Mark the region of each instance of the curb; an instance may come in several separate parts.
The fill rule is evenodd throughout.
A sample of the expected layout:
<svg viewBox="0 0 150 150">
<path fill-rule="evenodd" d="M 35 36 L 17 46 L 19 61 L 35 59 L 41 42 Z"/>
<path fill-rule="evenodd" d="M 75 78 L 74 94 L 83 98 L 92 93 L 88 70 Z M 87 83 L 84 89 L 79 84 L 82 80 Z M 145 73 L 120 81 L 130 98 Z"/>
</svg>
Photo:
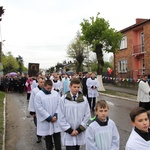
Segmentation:
<svg viewBox="0 0 150 150">
<path fill-rule="evenodd" d="M 118 98 L 119 99 L 131 101 L 139 103 L 138 102 L 137 100 L 124 97 L 111 95 L 110 94 L 100 93 L 100 95 L 106 96 L 114 98 Z"/>
<path fill-rule="evenodd" d="M 4 117 L 3 126 L 4 129 L 3 134 L 3 143 L 2 150 L 5 150 L 5 138 L 6 124 L 6 94 L 3 102 L 4 106 L 3 113 L 3 119 Z"/>
</svg>

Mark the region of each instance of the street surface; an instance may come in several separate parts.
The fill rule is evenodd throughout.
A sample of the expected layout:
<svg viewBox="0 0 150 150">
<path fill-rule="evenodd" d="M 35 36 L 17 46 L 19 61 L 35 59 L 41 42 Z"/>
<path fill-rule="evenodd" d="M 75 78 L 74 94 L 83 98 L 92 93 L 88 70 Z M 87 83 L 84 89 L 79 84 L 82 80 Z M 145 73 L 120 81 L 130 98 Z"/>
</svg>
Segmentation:
<svg viewBox="0 0 150 150">
<path fill-rule="evenodd" d="M 26 99 L 26 93 L 22 94 L 14 93 L 8 93 L 6 96 L 7 101 L 6 104 L 6 150 L 46 150 L 45 147 L 45 142 L 42 138 L 42 142 L 37 144 L 36 141 L 36 130 L 33 121 L 32 117 L 30 116 L 28 110 L 27 112 L 28 103 Z M 132 128 L 130 124 L 130 122 L 129 113 L 132 108 L 138 105 L 138 103 L 137 102 L 120 99 L 116 98 L 112 98 L 107 96 L 102 96 L 102 95 L 97 99 L 103 99 L 107 101 L 109 105 L 109 116 L 111 119 L 115 121 L 116 125 L 117 125 L 120 136 L 120 150 L 124 150 L 125 145 L 130 133 Z M 81 150 L 85 150 L 85 146 L 81 146 Z M 65 150 L 64 146 L 62 149 Z"/>
</svg>

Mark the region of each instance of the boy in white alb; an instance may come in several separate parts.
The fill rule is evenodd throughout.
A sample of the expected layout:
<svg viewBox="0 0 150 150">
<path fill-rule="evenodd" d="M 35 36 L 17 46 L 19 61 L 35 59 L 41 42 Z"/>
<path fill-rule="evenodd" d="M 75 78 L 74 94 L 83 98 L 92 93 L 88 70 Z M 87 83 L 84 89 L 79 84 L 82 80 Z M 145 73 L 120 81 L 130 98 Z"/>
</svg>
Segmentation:
<svg viewBox="0 0 150 150">
<path fill-rule="evenodd" d="M 103 100 L 98 100 L 100 101 L 97 101 L 96 108 L 95 110 L 96 116 L 95 118 L 89 126 L 86 131 L 86 150 L 119 150 L 120 144 L 119 146 L 120 139 L 118 131 L 116 126 L 114 122 L 109 118 L 108 117 L 108 110 L 109 108 L 107 102 Z"/>
<path fill-rule="evenodd" d="M 53 75 L 54 79 L 52 79 L 53 85 L 53 90 L 57 91 L 60 95 L 61 97 L 62 89 L 62 83 L 59 79 L 59 75 L 56 73 Z"/>
<path fill-rule="evenodd" d="M 38 81 L 38 86 L 31 90 L 31 94 L 28 107 L 28 112 L 29 110 L 30 114 L 33 118 L 35 126 L 37 126 L 37 122 L 35 108 L 35 102 L 34 104 L 35 95 L 43 88 L 44 84 L 44 79 L 43 78 L 39 78 Z M 41 141 L 41 136 L 37 135 L 37 143 L 40 143 Z"/>
<path fill-rule="evenodd" d="M 132 111 L 130 113 L 131 122 L 133 127 L 132 131 L 126 144 L 126 150 L 150 150 L 150 135 L 149 120 L 147 110 L 141 107 L 139 107 L 132 109 Z"/>
<path fill-rule="evenodd" d="M 96 77 L 95 73 L 92 73 L 90 78 L 87 79 L 86 83 L 88 91 L 88 100 L 90 108 L 91 109 L 94 111 L 95 107 L 96 99 L 97 98 L 99 94 L 98 93 L 98 85 L 99 87 L 98 81 Z"/>
<path fill-rule="evenodd" d="M 52 89 L 52 81 L 50 80 L 46 80 L 44 84 L 44 88 L 36 94 L 35 99 L 35 107 L 37 119 L 37 135 L 44 136 L 45 136 L 45 138 L 46 146 L 47 150 L 52 150 L 53 148 L 52 138 L 53 136 L 55 146 L 55 150 L 61 150 L 60 130 L 58 123 L 57 124 L 58 106 L 60 98 L 59 93 L 53 90 Z"/>
<path fill-rule="evenodd" d="M 85 96 L 80 92 L 79 93 L 80 87 L 80 79 L 74 78 L 73 78 L 70 83 L 70 87 L 69 85 L 70 90 L 66 94 L 61 97 L 59 108 L 58 120 L 60 127 L 62 130 L 62 136 L 61 134 L 62 143 L 65 147 L 66 145 L 66 150 L 78 150 L 80 149 L 80 145 L 84 145 L 85 143 L 85 136 L 86 124 L 87 122 L 90 118 L 91 117 L 89 105 L 87 100 Z"/>
</svg>

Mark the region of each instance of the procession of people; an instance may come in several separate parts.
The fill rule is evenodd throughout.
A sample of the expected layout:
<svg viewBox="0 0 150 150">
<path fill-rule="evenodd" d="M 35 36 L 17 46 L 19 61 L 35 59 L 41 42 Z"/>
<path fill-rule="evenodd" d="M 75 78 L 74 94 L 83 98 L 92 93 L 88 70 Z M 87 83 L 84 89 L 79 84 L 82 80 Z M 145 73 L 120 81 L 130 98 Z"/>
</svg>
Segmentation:
<svg viewBox="0 0 150 150">
<path fill-rule="evenodd" d="M 108 116 L 109 106 L 105 100 L 98 100 L 99 93 L 98 89 L 99 85 L 99 82 L 97 78 L 97 74 L 94 72 L 89 72 L 81 74 L 75 74 L 69 75 L 65 73 L 61 74 L 55 72 L 49 75 L 45 75 L 38 73 L 35 77 L 31 77 L 27 75 L 8 77 L 10 76 L 4 76 L 3 80 L 1 77 L 1 88 L 6 92 L 12 92 L 27 93 L 28 110 L 33 119 L 35 126 L 35 130 L 37 138 L 37 144 L 44 141 L 47 150 L 61 150 L 63 146 L 68 150 L 80 150 L 81 145 L 85 145 L 86 150 L 120 150 L 120 136 L 116 125 L 114 121 Z M 142 77 L 139 83 L 138 97 L 139 103 L 139 107 L 133 109 L 130 113 L 131 120 L 133 128 L 130 136 L 126 144 L 125 149 L 128 150 L 133 150 L 139 147 L 144 150 L 150 149 L 150 135 L 148 109 L 144 108 L 148 104 L 144 102 L 140 102 L 145 99 L 140 97 L 143 90 L 143 95 L 141 96 L 146 96 L 149 100 L 149 86 L 147 83 L 147 77 L 146 75 Z M 148 95 L 144 94 L 145 91 Z"/>
</svg>

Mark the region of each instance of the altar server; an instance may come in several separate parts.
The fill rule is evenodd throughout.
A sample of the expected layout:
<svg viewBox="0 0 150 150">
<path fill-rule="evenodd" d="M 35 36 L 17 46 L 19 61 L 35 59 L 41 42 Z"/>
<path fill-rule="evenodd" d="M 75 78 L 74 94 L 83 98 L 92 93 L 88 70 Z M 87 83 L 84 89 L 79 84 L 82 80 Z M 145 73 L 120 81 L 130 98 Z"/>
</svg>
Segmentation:
<svg viewBox="0 0 150 150">
<path fill-rule="evenodd" d="M 35 96 L 44 86 L 44 79 L 43 78 L 39 78 L 38 81 L 38 86 L 31 90 L 31 94 L 29 102 L 28 109 L 30 113 L 31 116 L 33 117 L 35 126 L 37 126 L 37 122 L 35 108 L 35 101 L 34 103 Z M 37 143 L 40 143 L 41 141 L 41 136 L 37 135 Z"/>
<path fill-rule="evenodd" d="M 95 120 L 94 118 L 91 123 L 87 129 L 86 132 L 86 150 L 119 150 L 120 144 L 119 146 L 120 139 L 118 131 L 116 126 L 113 120 L 111 120 L 108 116 L 108 112 L 109 108 L 107 102 L 103 100 L 101 100 L 97 101 L 95 112 L 96 114 Z"/>
<path fill-rule="evenodd" d="M 66 150 L 78 150 L 80 149 L 80 145 L 84 145 L 85 143 L 85 136 L 86 124 L 89 119 L 90 119 L 91 113 L 90 115 L 90 110 L 88 102 L 85 96 L 80 92 L 79 93 L 80 87 L 80 79 L 74 78 L 73 78 L 70 83 L 70 87 L 69 85 L 70 90 L 66 94 L 61 97 L 59 108 L 58 120 L 60 127 L 62 130 L 62 137 L 61 135 L 62 143 L 65 147 L 66 145 Z"/>
<path fill-rule="evenodd" d="M 146 109 L 145 109 L 141 107 L 137 107 L 133 109 L 132 109 L 130 113 L 131 123 L 133 127 L 132 131 L 126 144 L 126 150 L 150 150 L 150 132 L 149 123 L 149 119 Z"/>
<path fill-rule="evenodd" d="M 52 89 L 52 81 L 50 80 L 46 80 L 44 84 L 44 88 L 36 94 L 35 99 L 35 105 L 37 120 L 37 135 L 44 136 L 45 136 L 45 138 L 46 146 L 47 150 L 51 150 L 53 149 L 53 145 L 52 138 L 54 139 L 55 150 L 61 150 L 60 130 L 57 120 L 58 111 L 58 106 L 60 98 L 59 93 L 53 90 Z"/>
<path fill-rule="evenodd" d="M 54 79 L 52 79 L 53 85 L 53 90 L 57 91 L 60 95 L 61 97 L 62 89 L 62 83 L 59 79 L 59 75 L 58 74 L 54 74 Z"/>
<path fill-rule="evenodd" d="M 97 98 L 99 94 L 98 95 L 98 90 L 99 84 L 97 79 L 95 73 L 92 73 L 90 78 L 87 79 L 86 83 L 88 90 L 88 98 L 90 109 L 92 109 L 94 112 L 95 107 L 96 99 Z"/>
</svg>

